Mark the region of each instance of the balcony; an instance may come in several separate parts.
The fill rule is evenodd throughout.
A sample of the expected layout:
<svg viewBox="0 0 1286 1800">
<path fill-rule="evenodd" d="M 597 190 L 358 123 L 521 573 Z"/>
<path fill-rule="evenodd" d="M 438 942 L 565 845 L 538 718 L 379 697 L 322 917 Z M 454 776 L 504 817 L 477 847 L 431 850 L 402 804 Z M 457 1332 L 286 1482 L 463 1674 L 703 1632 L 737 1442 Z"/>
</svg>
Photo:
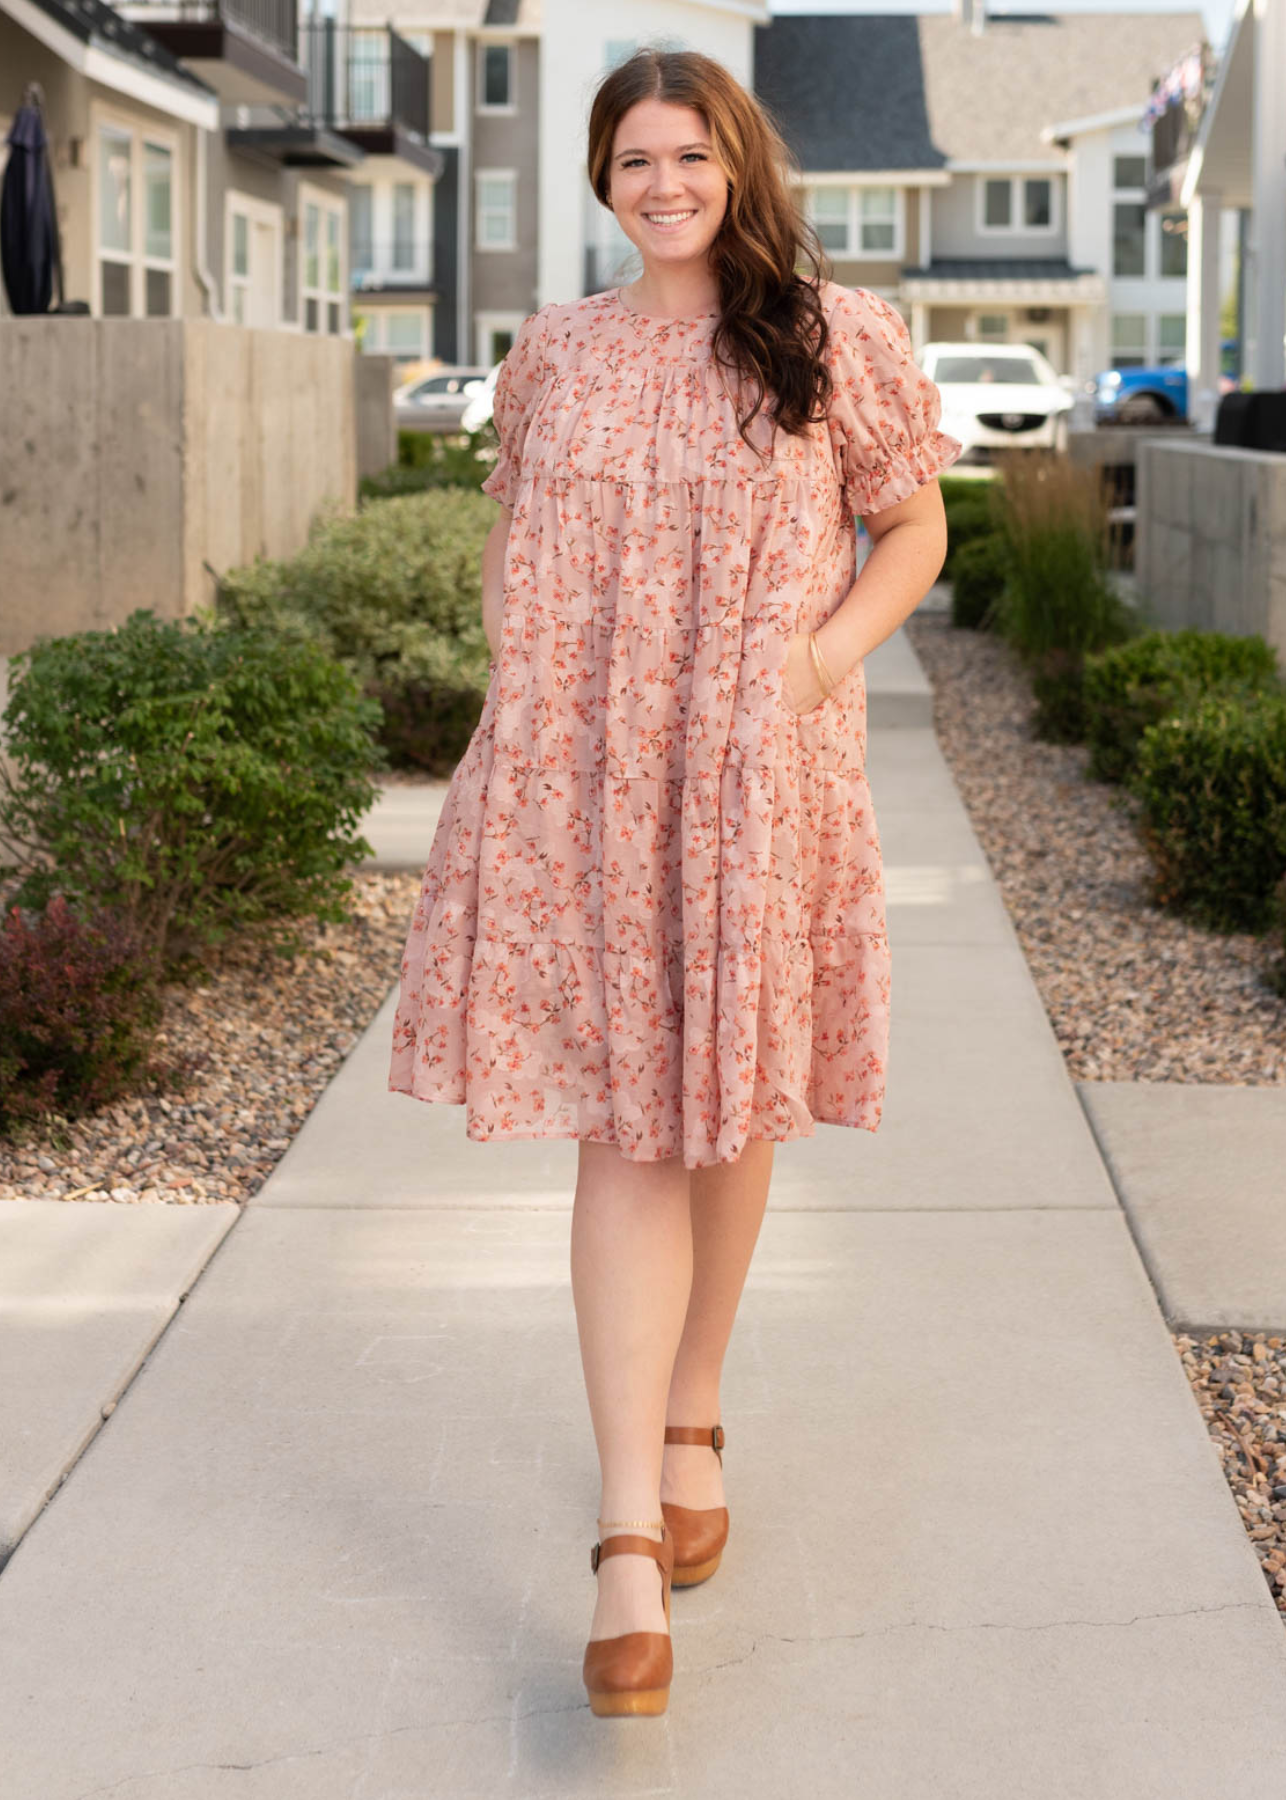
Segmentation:
<svg viewBox="0 0 1286 1800">
<path fill-rule="evenodd" d="M 296 106 L 307 98 L 307 79 L 298 58 L 296 0 L 120 0 L 116 11 L 144 26 L 151 35 L 206 81 L 227 105 Z"/>
<path fill-rule="evenodd" d="M 302 123 L 343 136 L 367 154 L 392 155 L 437 178 L 445 166 L 444 154 L 430 146 L 430 62 L 390 26 L 376 27 L 342 26 L 325 19 L 308 21 L 301 27 L 300 46 L 307 77 L 307 96 L 300 115 Z"/>
</svg>

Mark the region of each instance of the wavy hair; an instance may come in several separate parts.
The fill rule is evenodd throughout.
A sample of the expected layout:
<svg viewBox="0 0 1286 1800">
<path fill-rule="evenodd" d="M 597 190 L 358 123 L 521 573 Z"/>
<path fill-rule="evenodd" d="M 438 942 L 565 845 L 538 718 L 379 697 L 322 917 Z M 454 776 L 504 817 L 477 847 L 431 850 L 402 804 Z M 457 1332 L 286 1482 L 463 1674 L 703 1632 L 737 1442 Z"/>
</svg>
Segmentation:
<svg viewBox="0 0 1286 1800">
<path fill-rule="evenodd" d="M 818 286 L 831 269 L 820 240 L 791 193 L 790 177 L 799 173 L 771 114 L 717 61 L 700 53 L 644 47 L 610 71 L 596 89 L 589 120 L 587 170 L 595 196 L 609 209 L 612 145 L 620 121 L 635 103 L 653 98 L 695 109 L 704 119 L 717 161 L 728 177 L 728 199 L 724 218 L 707 254 L 717 285 L 720 309 L 712 346 L 715 357 L 751 387 L 753 404 L 737 421 L 741 436 L 749 443 L 747 427 L 763 408 L 787 434 L 799 434 L 825 415 L 832 384 L 825 357 L 828 333 Z M 812 277 L 798 273 L 801 262 L 811 267 Z"/>
</svg>

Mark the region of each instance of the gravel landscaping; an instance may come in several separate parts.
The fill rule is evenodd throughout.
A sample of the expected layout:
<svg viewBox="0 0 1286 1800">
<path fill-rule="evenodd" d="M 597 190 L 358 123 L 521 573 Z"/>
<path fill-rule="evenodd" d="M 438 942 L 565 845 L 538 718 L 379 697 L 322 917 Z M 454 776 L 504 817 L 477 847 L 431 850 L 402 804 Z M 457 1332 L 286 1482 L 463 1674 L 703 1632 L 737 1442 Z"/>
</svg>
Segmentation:
<svg viewBox="0 0 1286 1800">
<path fill-rule="evenodd" d="M 181 1092 L 138 1095 L 27 1141 L 0 1141 L 0 1199 L 16 1198 L 193 1204 L 248 1200 L 262 1186 L 397 978 L 403 946 L 421 881 L 414 873 L 363 872 L 354 876 L 350 925 L 303 925 L 306 949 L 289 958 L 243 942 L 228 945 L 199 985 L 166 989 L 161 1052 L 193 1062 Z"/>
<path fill-rule="evenodd" d="M 1148 862 L 1115 787 L 1084 779 L 1085 748 L 1039 742 L 1027 730 L 1033 700 L 1021 664 L 1005 643 L 989 634 L 954 629 L 943 610 L 917 610 L 905 629 L 934 689 L 935 730 L 1017 932 L 1073 1079 L 1286 1085 L 1286 1003 L 1260 980 L 1270 954 L 1265 942 L 1247 934 L 1224 936 L 1177 919 L 1145 900 Z M 1286 1617 L 1286 1336 L 1233 1331 L 1198 1337 L 1170 1334 L 1279 1611 Z"/>
</svg>

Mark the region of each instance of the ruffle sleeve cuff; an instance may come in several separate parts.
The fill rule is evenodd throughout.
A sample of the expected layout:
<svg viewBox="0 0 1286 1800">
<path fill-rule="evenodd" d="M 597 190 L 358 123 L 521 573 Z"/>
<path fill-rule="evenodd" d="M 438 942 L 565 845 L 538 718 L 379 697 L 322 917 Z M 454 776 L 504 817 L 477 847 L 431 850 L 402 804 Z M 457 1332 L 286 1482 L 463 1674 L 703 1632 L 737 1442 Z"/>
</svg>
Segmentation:
<svg viewBox="0 0 1286 1800">
<path fill-rule="evenodd" d="M 493 402 L 493 419 L 499 440 L 497 459 L 481 486 L 481 491 L 510 510 L 514 506 L 529 424 L 546 375 L 545 350 L 548 322 L 545 308 L 525 318 L 498 371 Z"/>
</svg>

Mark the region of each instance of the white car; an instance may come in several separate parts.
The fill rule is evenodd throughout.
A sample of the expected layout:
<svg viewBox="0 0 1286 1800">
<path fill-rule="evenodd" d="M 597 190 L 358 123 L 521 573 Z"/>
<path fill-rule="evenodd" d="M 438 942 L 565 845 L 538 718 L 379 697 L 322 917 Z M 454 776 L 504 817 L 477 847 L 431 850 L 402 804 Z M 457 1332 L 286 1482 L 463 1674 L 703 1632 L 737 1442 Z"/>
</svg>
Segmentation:
<svg viewBox="0 0 1286 1800">
<path fill-rule="evenodd" d="M 964 455 L 1018 447 L 1034 447 L 1065 450 L 1074 396 L 1044 356 L 1028 345 L 939 342 L 926 344 L 919 359 L 920 366 L 939 388 L 942 400 L 941 430 L 961 441 Z"/>
<path fill-rule="evenodd" d="M 502 364 L 498 361 L 489 371 L 484 379 L 473 389 L 460 417 L 460 428 L 466 432 L 478 431 L 492 419 L 497 377 Z"/>
</svg>

